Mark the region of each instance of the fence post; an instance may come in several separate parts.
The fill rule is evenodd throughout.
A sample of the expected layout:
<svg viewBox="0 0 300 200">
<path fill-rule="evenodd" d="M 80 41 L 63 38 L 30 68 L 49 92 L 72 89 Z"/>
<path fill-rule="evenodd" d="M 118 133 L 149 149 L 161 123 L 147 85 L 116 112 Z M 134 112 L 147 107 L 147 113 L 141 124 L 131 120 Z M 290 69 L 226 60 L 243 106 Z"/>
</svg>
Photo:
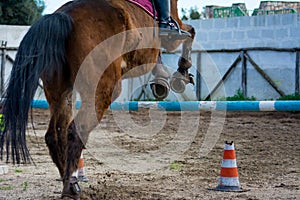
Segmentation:
<svg viewBox="0 0 300 200">
<path fill-rule="evenodd" d="M 300 92 L 300 68 L 299 70 L 300 66 L 300 51 L 296 51 L 296 63 L 295 68 L 296 66 L 295 71 L 295 94 L 299 94 Z"/>
<path fill-rule="evenodd" d="M 247 59 L 246 61 L 244 54 L 245 56 L 245 51 L 243 50 L 240 55 L 241 56 L 242 70 L 242 91 L 245 98 L 247 98 Z"/>
<path fill-rule="evenodd" d="M 5 71 L 6 55 L 6 49 L 7 41 L 1 41 L 1 65 L 0 74 L 1 78 L 0 85 L 0 89 L 1 97 L 2 97 L 4 90 L 4 81 Z"/>
<path fill-rule="evenodd" d="M 197 100 L 199 100 L 200 102 L 201 98 L 201 72 L 200 74 L 201 68 L 201 52 L 198 52 L 197 56 L 197 60 L 196 67 L 197 65 L 196 74 L 196 94 Z"/>
</svg>

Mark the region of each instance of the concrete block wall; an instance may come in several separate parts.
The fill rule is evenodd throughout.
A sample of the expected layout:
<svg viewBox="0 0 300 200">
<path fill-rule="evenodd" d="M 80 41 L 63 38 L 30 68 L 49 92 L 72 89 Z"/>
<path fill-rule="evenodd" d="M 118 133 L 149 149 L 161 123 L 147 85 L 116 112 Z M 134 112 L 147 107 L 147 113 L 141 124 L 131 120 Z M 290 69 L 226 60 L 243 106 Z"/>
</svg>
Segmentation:
<svg viewBox="0 0 300 200">
<path fill-rule="evenodd" d="M 7 43 L 7 47 L 18 47 L 22 39 L 27 32 L 29 28 L 29 26 L 16 26 L 4 25 L 0 25 L 0 41 L 6 41 Z M 5 76 L 5 80 L 7 79 L 10 73 L 12 65 L 8 62 L 6 62 Z M 7 51 L 6 53 L 12 58 L 14 59 L 15 58 L 16 52 L 14 51 Z M 0 62 L 1 64 L 1 60 Z"/>
<path fill-rule="evenodd" d="M 251 16 L 228 18 L 187 21 L 195 28 L 197 33 L 193 49 L 196 50 L 229 49 L 256 47 L 292 48 L 300 47 L 300 13 L 296 14 L 271 15 L 255 16 Z"/>
<path fill-rule="evenodd" d="M 0 40 L 5 41 L 7 41 L 7 46 L 10 47 L 18 47 L 20 42 L 24 36 L 27 32 L 29 28 L 29 26 L 18 26 L 4 25 L 0 25 Z"/>
</svg>

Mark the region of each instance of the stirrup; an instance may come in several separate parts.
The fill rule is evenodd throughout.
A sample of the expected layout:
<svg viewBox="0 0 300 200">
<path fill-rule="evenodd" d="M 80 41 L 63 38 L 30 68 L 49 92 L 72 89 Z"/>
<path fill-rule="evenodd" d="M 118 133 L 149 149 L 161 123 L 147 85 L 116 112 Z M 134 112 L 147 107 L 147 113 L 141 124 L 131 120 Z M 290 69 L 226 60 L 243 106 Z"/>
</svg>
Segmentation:
<svg viewBox="0 0 300 200">
<path fill-rule="evenodd" d="M 190 33 L 186 31 L 180 29 L 180 27 L 176 20 L 175 20 L 170 17 L 168 20 L 160 21 L 159 24 L 159 33 L 160 37 L 166 38 L 170 40 L 184 40 L 190 37 L 192 37 Z"/>
</svg>

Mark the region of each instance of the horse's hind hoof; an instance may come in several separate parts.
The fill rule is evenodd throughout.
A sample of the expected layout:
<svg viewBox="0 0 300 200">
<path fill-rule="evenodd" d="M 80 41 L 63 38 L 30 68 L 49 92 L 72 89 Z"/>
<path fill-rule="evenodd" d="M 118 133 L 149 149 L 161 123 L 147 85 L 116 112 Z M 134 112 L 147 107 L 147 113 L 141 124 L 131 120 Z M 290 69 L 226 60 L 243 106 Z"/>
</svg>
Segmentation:
<svg viewBox="0 0 300 200">
<path fill-rule="evenodd" d="M 170 81 L 170 86 L 173 92 L 174 91 L 176 93 L 182 93 L 184 92 L 186 88 L 186 84 L 184 80 L 176 77 L 172 77 Z"/>
<path fill-rule="evenodd" d="M 80 200 L 80 198 L 79 194 L 74 194 L 76 195 L 70 194 L 62 194 L 61 199 L 66 200 Z"/>
<path fill-rule="evenodd" d="M 72 197 L 66 196 L 62 196 L 62 198 L 60 199 L 67 200 L 80 200 L 80 198 L 76 198 L 76 199 Z"/>
</svg>

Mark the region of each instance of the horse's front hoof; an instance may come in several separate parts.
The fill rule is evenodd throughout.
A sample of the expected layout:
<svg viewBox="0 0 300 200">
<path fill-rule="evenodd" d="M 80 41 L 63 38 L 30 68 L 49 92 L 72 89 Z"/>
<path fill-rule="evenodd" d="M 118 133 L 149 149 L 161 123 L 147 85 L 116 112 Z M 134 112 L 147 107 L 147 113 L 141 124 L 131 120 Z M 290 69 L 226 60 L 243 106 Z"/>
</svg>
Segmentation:
<svg viewBox="0 0 300 200">
<path fill-rule="evenodd" d="M 156 77 L 152 82 L 150 85 L 151 89 L 153 94 L 156 99 L 161 100 L 165 99 L 169 94 L 170 87 L 168 82 L 166 78 L 158 78 Z"/>
<path fill-rule="evenodd" d="M 66 199 L 64 200 L 70 199 L 75 200 L 79 200 L 80 198 L 81 189 L 78 183 L 78 181 L 76 177 L 71 177 L 70 180 L 65 183 L 64 182 L 64 186 L 62 194 L 61 199 Z"/>
</svg>

